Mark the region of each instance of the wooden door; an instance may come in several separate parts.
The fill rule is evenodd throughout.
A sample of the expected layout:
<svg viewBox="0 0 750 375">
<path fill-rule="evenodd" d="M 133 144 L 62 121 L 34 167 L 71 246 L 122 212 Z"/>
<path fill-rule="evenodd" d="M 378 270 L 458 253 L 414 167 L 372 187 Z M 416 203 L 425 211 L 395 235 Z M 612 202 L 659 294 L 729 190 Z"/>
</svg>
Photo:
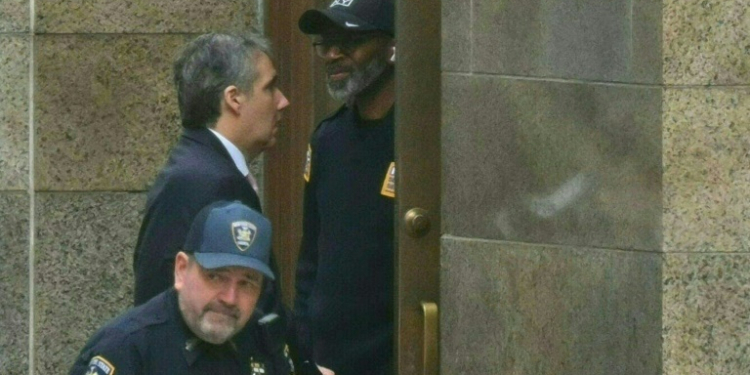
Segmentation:
<svg viewBox="0 0 750 375">
<path fill-rule="evenodd" d="M 396 77 L 397 83 L 396 124 L 397 236 L 396 264 L 397 316 L 397 374 L 402 375 L 437 375 L 439 371 L 439 275 L 441 166 L 440 145 L 441 113 L 440 34 L 441 5 L 439 0 L 403 0 L 396 3 L 397 55 Z"/>
</svg>

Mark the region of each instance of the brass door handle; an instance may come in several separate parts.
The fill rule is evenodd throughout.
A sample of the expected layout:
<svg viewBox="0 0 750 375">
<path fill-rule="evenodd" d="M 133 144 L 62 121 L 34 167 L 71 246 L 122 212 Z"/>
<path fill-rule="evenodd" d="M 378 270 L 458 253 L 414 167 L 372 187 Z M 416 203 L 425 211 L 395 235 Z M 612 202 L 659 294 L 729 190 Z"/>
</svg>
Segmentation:
<svg viewBox="0 0 750 375">
<path fill-rule="evenodd" d="M 424 317 L 423 335 L 423 375 L 439 375 L 438 367 L 439 355 L 438 308 L 437 304 L 432 302 L 422 302 L 421 304 Z"/>
<path fill-rule="evenodd" d="M 412 208 L 404 215 L 404 222 L 408 233 L 411 237 L 416 238 L 422 237 L 429 232 L 431 225 L 427 210 L 420 208 Z"/>
</svg>

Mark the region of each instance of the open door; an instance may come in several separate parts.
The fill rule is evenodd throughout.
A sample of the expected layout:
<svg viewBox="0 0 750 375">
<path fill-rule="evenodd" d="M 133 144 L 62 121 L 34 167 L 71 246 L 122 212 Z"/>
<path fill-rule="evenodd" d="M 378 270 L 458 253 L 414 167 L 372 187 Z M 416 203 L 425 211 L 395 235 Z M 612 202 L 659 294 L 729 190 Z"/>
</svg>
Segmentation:
<svg viewBox="0 0 750 375">
<path fill-rule="evenodd" d="M 440 45 L 441 41 L 441 2 L 437 0 L 396 0 L 397 59 L 396 72 L 397 89 L 396 112 L 396 172 L 397 192 L 396 279 L 397 375 L 439 375 L 439 285 L 441 165 L 440 147 L 441 95 Z"/>
<path fill-rule="evenodd" d="M 273 239 L 273 249 L 277 258 L 284 301 L 289 306 L 293 306 L 295 273 L 302 232 L 302 213 L 304 160 L 308 142 L 315 125 L 341 104 L 330 98 L 325 85 L 324 67 L 320 60 L 314 56 L 310 38 L 299 31 L 297 24 L 299 18 L 304 11 L 325 6 L 331 0 L 294 0 L 284 1 L 266 0 L 266 33 L 272 41 L 276 66 L 279 76 L 279 85 L 292 104 L 284 112 L 283 124 L 277 135 L 277 144 L 265 153 L 264 182 L 264 212 L 274 224 Z"/>
<path fill-rule="evenodd" d="M 397 167 L 396 252 L 396 366 L 398 375 L 425 374 L 438 374 L 439 350 L 438 318 L 439 276 L 441 166 L 440 161 L 441 85 L 440 81 L 441 3 L 437 0 L 396 0 L 397 47 L 396 162 Z M 275 225 L 273 245 L 279 263 L 284 299 L 290 306 L 293 300 L 294 274 L 301 231 L 301 214 L 303 161 L 309 135 L 316 122 L 338 105 L 330 99 L 325 90 L 323 67 L 313 54 L 309 39 L 297 30 L 297 20 L 306 9 L 323 6 L 331 0 L 293 0 L 289 1 L 266 1 L 266 29 L 275 47 L 277 69 L 280 73 L 280 86 L 292 103 L 285 115 L 285 126 L 279 132 L 277 145 L 266 153 L 264 210 Z"/>
</svg>

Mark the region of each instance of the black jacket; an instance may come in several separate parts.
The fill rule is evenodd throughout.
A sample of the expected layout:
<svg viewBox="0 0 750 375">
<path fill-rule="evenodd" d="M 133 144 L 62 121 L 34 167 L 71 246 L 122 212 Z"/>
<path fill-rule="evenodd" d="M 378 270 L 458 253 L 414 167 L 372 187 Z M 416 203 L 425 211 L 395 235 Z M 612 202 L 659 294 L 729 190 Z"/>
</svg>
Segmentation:
<svg viewBox="0 0 750 375">
<path fill-rule="evenodd" d="M 295 315 L 297 319 L 300 356 L 332 370 L 338 375 L 389 374 L 393 359 L 394 202 L 391 167 L 394 160 L 394 134 L 393 109 L 383 120 L 363 121 L 351 109 L 343 108 L 332 117 L 323 121 L 312 136 L 309 152 L 309 178 L 305 185 L 302 245 L 298 263 L 296 283 Z"/>
<path fill-rule="evenodd" d="M 252 368 L 263 369 L 265 374 L 273 367 L 259 352 L 252 341 L 246 340 L 247 336 L 239 334 L 223 345 L 210 344 L 196 338 L 184 322 L 178 307 L 176 290 L 171 289 L 162 293 L 146 303 L 130 310 L 109 323 L 92 336 L 80 353 L 70 371 L 70 375 L 98 374 L 107 375 L 144 375 L 155 374 L 194 375 L 201 374 L 222 375 L 254 375 L 261 372 L 252 372 Z"/>
</svg>

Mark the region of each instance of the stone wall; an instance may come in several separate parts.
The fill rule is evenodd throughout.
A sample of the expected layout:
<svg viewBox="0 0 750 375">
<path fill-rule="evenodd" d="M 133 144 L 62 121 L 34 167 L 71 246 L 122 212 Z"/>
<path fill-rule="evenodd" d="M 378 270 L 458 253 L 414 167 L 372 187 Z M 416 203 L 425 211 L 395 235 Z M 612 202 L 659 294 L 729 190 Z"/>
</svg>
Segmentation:
<svg viewBox="0 0 750 375">
<path fill-rule="evenodd" d="M 171 81 L 171 62 L 182 45 L 196 35 L 210 31 L 236 31 L 262 27 L 259 1 L 197 0 L 114 0 L 98 1 L 0 0 L 0 296 L 0 374 L 65 374 L 87 338 L 98 327 L 130 306 L 132 295 L 132 254 L 145 201 L 145 193 L 180 131 L 178 111 Z"/>
<path fill-rule="evenodd" d="M 442 373 L 485 374 L 723 374 L 748 374 L 750 366 L 746 353 L 750 344 L 750 286 L 747 197 L 750 192 L 750 70 L 750 15 L 747 1 L 657 1 L 653 0 L 567 1 L 444 0 L 443 5 L 443 238 L 441 271 Z"/>
</svg>

